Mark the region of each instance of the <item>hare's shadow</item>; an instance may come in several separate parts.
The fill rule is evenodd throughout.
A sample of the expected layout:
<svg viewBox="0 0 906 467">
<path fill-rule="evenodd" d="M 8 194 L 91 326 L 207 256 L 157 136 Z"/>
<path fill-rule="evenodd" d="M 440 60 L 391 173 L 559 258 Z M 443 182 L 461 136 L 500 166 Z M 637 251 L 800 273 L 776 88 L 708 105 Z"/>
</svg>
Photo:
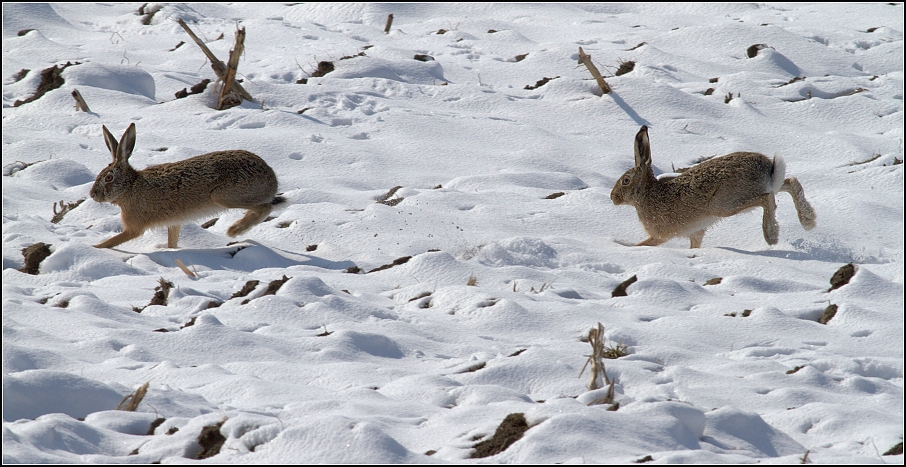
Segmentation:
<svg viewBox="0 0 906 467">
<path fill-rule="evenodd" d="M 884 264 L 891 260 L 870 255 L 861 255 L 854 253 L 851 249 L 836 245 L 829 245 L 807 242 L 799 238 L 791 243 L 795 250 L 785 250 L 781 249 L 771 250 L 747 251 L 729 247 L 717 247 L 720 249 L 746 255 L 780 258 L 798 261 L 817 261 L 833 263 Z"/>
<path fill-rule="evenodd" d="M 351 261 L 333 261 L 310 255 L 295 253 L 264 246 L 252 241 L 243 242 L 220 248 L 166 250 L 147 253 L 144 254 L 154 262 L 164 267 L 176 267 L 176 258 L 189 267 L 200 266 L 213 270 L 231 270 L 249 272 L 269 268 L 286 268 L 292 266 L 310 266 L 324 269 L 337 270 L 344 270 L 356 265 Z"/>
</svg>

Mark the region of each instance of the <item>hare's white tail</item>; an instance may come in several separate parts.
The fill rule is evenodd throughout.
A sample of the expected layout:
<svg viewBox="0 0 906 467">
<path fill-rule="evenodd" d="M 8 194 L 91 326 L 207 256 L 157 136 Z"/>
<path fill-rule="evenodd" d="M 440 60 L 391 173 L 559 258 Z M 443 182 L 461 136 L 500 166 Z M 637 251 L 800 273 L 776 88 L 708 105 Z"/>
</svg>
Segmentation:
<svg viewBox="0 0 906 467">
<path fill-rule="evenodd" d="M 771 192 L 776 194 L 780 192 L 785 180 L 786 163 L 780 154 L 775 154 L 773 161 L 772 183 Z"/>
</svg>

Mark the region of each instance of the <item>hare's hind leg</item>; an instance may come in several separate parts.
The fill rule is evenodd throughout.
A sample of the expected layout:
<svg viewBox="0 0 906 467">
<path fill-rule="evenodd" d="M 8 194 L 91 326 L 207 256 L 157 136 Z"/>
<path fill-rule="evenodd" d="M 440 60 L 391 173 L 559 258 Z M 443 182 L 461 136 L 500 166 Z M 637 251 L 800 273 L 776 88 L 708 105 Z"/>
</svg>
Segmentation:
<svg viewBox="0 0 906 467">
<path fill-rule="evenodd" d="M 181 228 L 181 225 L 175 225 L 173 226 L 168 226 L 168 248 L 177 248 L 177 244 Z"/>
<path fill-rule="evenodd" d="M 780 190 L 789 193 L 793 199 L 797 212 L 800 223 L 805 230 L 812 230 L 816 225 L 816 213 L 805 197 L 803 188 L 795 177 L 786 178 Z"/>
<path fill-rule="evenodd" d="M 255 206 L 248 209 L 243 217 L 230 226 L 227 231 L 227 236 L 234 237 L 243 233 L 252 227 L 265 219 L 267 215 L 271 212 L 273 207 L 271 203 L 267 203 L 261 205 Z"/>
</svg>

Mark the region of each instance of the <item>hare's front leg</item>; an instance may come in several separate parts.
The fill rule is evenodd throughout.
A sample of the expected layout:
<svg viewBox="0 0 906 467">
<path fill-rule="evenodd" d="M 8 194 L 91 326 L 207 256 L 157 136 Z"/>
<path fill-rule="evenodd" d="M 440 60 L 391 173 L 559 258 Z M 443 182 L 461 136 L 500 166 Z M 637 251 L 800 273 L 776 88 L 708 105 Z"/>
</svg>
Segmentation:
<svg viewBox="0 0 906 467">
<path fill-rule="evenodd" d="M 701 230 L 696 232 L 689 236 L 690 242 L 690 249 L 700 248 L 706 229 Z"/>
<path fill-rule="evenodd" d="M 173 226 L 168 226 L 168 248 L 177 248 L 178 240 L 181 228 L 181 225 L 175 225 Z"/>
<path fill-rule="evenodd" d="M 659 245 L 665 241 L 663 240 L 656 239 L 653 237 L 649 237 L 649 238 L 637 244 L 636 246 L 655 246 Z"/>
<path fill-rule="evenodd" d="M 97 248 L 111 248 L 118 245 L 133 239 L 141 235 L 144 231 L 139 231 L 126 229 L 122 232 L 116 235 L 105 241 L 94 246 Z"/>
</svg>

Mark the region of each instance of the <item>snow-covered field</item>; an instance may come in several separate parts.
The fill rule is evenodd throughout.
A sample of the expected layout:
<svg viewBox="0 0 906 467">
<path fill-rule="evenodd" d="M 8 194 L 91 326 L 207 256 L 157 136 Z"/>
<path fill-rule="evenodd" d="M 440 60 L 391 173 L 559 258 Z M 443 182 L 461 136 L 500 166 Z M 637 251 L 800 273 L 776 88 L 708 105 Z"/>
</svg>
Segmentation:
<svg viewBox="0 0 906 467">
<path fill-rule="evenodd" d="M 903 463 L 902 455 L 884 455 L 904 440 L 903 4 L 602 4 L 594 5 L 394 4 L 150 4 L 150 25 L 137 12 L 140 4 L 3 4 L 3 9 L 3 225 L 3 462 L 183 462 L 202 453 L 199 436 L 207 425 L 226 440 L 209 462 L 262 463 L 342 462 L 739 463 Z M 252 150 L 274 168 L 287 203 L 237 240 L 224 233 L 243 211 L 226 211 L 207 229 L 203 218 L 183 226 L 179 249 L 168 249 L 162 227 L 110 250 L 92 247 L 122 230 L 119 208 L 87 198 L 95 177 L 110 161 L 101 125 L 119 138 L 131 122 L 138 128 L 132 164 L 139 168 L 223 149 Z M 647 124 L 656 172 L 668 173 L 708 157 L 743 150 L 782 155 L 818 214 L 818 228 L 804 231 L 788 194 L 777 195 L 780 244 L 765 244 L 759 210 L 727 218 L 709 230 L 700 250 L 677 238 L 657 247 L 628 247 L 647 238 L 632 206 L 614 206 L 609 191 L 633 162 L 633 136 Z M 211 89 L 177 100 L 174 93 L 216 75 L 176 19 L 181 17 L 222 61 L 228 58 L 238 24 L 248 32 L 238 77 L 256 101 L 218 112 Z M 607 389 L 589 390 L 587 335 L 600 321 L 609 347 L 625 346 L 628 356 L 604 360 L 616 403 L 601 403 Z M 529 427 L 518 441 L 493 457 L 470 460 L 475 445 L 491 437 L 508 414 L 523 414 Z M 35 92 L 44 69 L 68 63 L 61 87 L 16 107 Z M 22 249 L 40 242 L 51 245 L 37 275 L 24 273 Z M 615 92 L 603 95 L 586 67 L 578 65 L 579 47 L 591 56 Z M 115 410 L 119 402 L 148 381 L 147 393 L 135 412 Z M 831 276 L 849 262 L 856 272 L 848 284 L 829 292 Z M 161 283 L 172 282 L 165 305 L 148 305 Z M 614 288 L 634 275 L 625 297 L 611 297 Z M 321 61 L 332 62 L 334 71 L 312 78 Z M 55 210 L 86 198 L 54 223 Z M 260 281 L 248 296 L 232 298 L 250 281 Z M 838 312 L 825 325 L 817 322 L 831 304 Z M 74 110 L 76 88 L 91 112 Z M 287 277 L 275 294 L 265 294 L 270 282 Z M 613 77 L 620 64 L 631 60 L 633 71 Z M 174 263 L 178 259 L 198 274 L 191 278 Z M 747 48 L 766 44 L 750 59 Z"/>
</svg>

